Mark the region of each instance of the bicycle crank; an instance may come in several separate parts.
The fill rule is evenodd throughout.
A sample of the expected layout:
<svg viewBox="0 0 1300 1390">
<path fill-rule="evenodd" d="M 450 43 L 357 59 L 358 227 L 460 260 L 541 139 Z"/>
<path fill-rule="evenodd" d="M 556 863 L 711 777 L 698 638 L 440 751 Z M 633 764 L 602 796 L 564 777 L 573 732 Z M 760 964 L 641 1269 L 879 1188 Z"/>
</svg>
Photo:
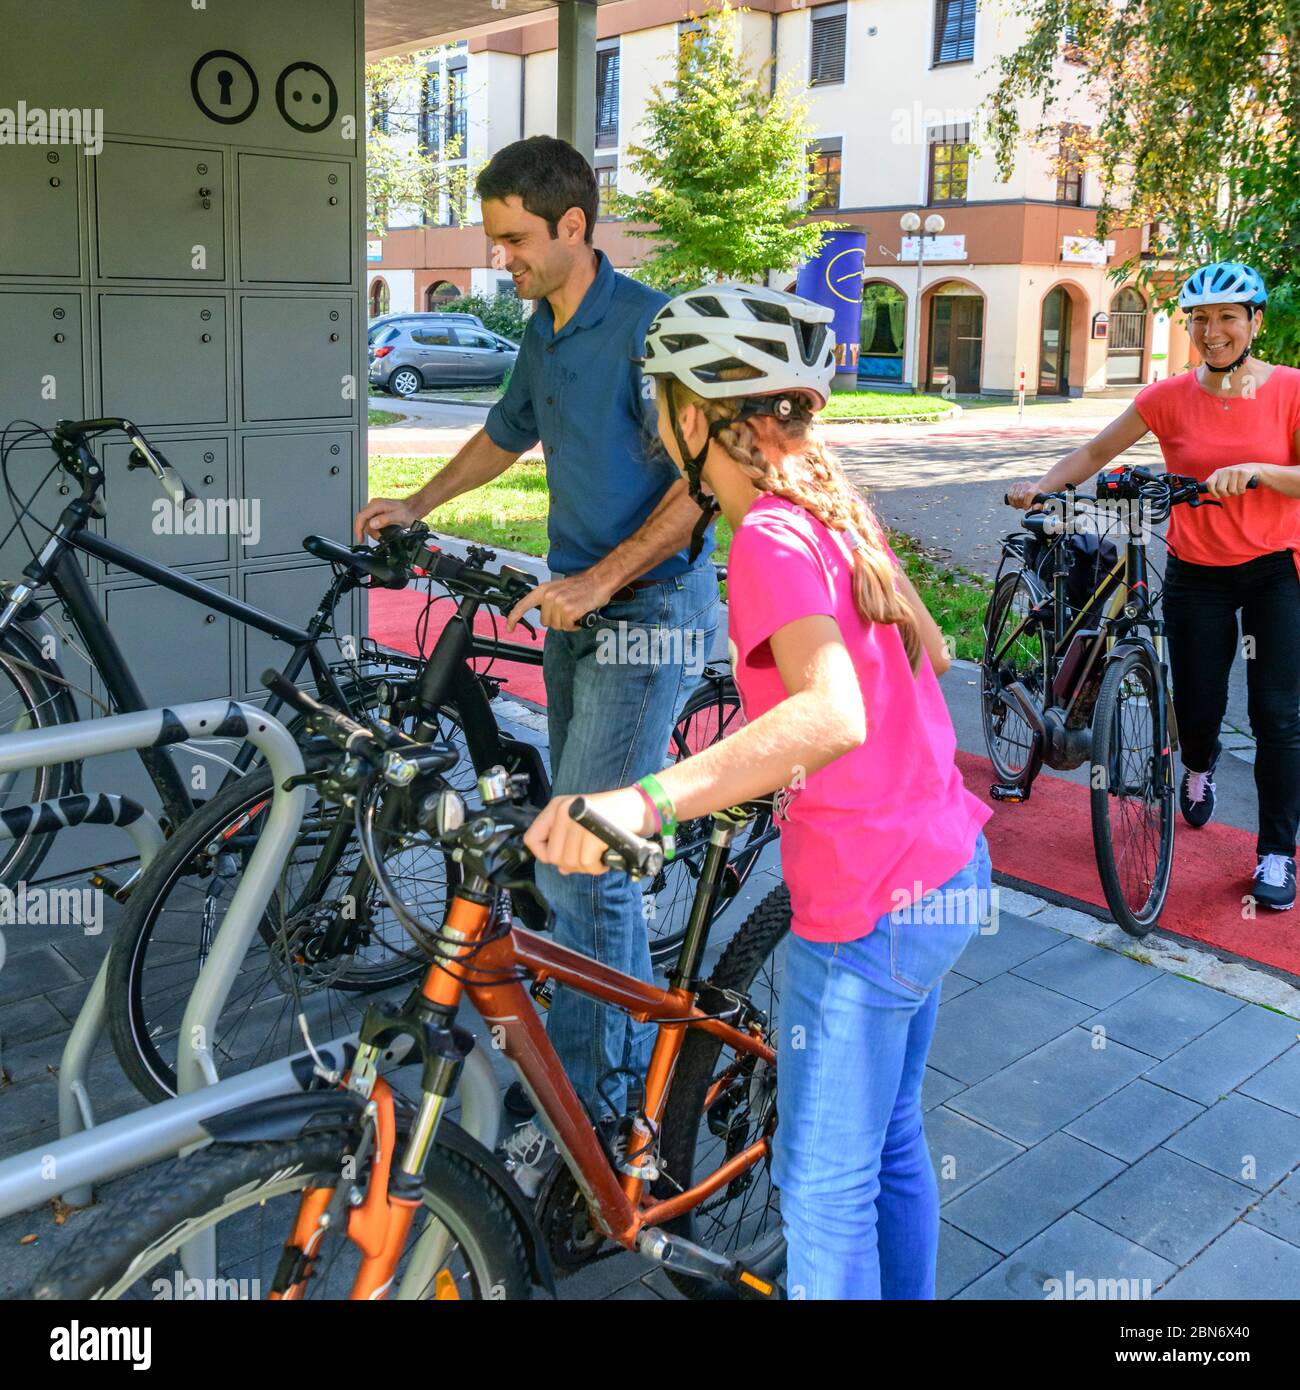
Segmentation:
<svg viewBox="0 0 1300 1390">
<path fill-rule="evenodd" d="M 644 1228 L 636 1238 L 637 1249 L 646 1257 L 688 1276 L 721 1281 L 734 1290 L 741 1299 L 781 1299 L 785 1296 L 782 1287 L 760 1276 L 737 1261 L 714 1253 L 679 1236 L 671 1235 L 657 1228 Z"/>
</svg>

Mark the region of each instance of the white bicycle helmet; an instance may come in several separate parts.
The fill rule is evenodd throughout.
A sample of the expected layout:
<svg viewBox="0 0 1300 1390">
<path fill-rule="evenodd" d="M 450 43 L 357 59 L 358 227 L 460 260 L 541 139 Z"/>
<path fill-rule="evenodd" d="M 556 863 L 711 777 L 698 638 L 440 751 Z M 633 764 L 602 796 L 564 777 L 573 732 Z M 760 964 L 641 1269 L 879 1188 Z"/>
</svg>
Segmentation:
<svg viewBox="0 0 1300 1390">
<path fill-rule="evenodd" d="M 830 325 L 834 311 L 798 296 L 753 285 L 724 281 L 676 296 L 661 308 L 648 328 L 642 370 L 649 375 L 672 375 L 704 399 L 767 396 L 803 390 L 815 398 L 820 410 L 828 399 L 835 368 L 835 339 Z M 725 375 L 747 368 L 753 375 L 741 378 Z"/>
</svg>

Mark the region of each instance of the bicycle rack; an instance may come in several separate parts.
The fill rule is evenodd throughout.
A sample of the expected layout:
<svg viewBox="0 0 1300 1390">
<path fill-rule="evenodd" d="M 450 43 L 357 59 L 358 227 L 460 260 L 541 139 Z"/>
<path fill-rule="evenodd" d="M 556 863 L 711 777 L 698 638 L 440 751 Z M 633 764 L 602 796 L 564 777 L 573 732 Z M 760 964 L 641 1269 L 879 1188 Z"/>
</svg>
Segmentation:
<svg viewBox="0 0 1300 1390">
<path fill-rule="evenodd" d="M 305 1051 L 221 1081 L 207 1043 L 279 878 L 280 869 L 299 830 L 305 806 L 305 788 L 283 791 L 284 781 L 305 771 L 301 752 L 284 726 L 255 706 L 228 700 L 214 700 L 118 715 L 46 729 L 18 732 L 0 738 L 0 776 L 28 768 L 148 747 L 164 747 L 189 739 L 248 738 L 264 755 L 276 781 L 266 826 L 240 879 L 183 1015 L 177 1061 L 178 1096 L 110 1121 L 94 1125 L 85 1080 L 90 1054 L 103 1026 L 106 964 L 100 971 L 66 1045 L 59 1089 L 60 1139 L 0 1161 L 0 1219 L 49 1201 L 53 1182 L 59 1183 L 67 1200 L 90 1193 L 92 1185 L 207 1142 L 202 1120 L 228 1108 L 307 1087 L 316 1063 Z M 467 1058 L 459 1089 L 462 1127 L 490 1149 L 495 1147 L 499 1125 L 499 1090 L 488 1058 L 478 1047 Z M 329 1068 L 342 1069 L 355 1034 L 318 1045 L 316 1050 Z M 399 1059 L 402 1049 L 394 1049 L 388 1060 Z"/>
</svg>

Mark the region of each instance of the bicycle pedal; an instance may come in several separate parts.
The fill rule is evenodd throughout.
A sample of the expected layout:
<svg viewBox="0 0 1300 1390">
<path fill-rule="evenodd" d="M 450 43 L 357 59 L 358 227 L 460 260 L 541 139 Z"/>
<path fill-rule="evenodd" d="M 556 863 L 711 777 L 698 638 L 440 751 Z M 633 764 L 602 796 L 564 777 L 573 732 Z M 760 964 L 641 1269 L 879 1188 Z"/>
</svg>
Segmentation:
<svg viewBox="0 0 1300 1390">
<path fill-rule="evenodd" d="M 96 871 L 89 876 L 89 883 L 92 888 L 104 893 L 113 900 L 119 903 L 125 903 L 129 895 L 124 885 L 118 882 L 101 872 Z"/>
<path fill-rule="evenodd" d="M 1014 784 L 1001 784 L 995 783 L 990 786 L 990 795 L 994 801 L 1018 804 L 1028 800 L 1028 791 Z"/>
<path fill-rule="evenodd" d="M 731 1286 L 741 1298 L 780 1299 L 784 1296 L 781 1286 L 763 1278 L 734 1260 L 716 1254 L 680 1237 L 669 1235 L 658 1229 L 646 1228 L 639 1233 L 636 1240 L 637 1249 L 646 1257 L 689 1276 L 719 1280 Z"/>
</svg>

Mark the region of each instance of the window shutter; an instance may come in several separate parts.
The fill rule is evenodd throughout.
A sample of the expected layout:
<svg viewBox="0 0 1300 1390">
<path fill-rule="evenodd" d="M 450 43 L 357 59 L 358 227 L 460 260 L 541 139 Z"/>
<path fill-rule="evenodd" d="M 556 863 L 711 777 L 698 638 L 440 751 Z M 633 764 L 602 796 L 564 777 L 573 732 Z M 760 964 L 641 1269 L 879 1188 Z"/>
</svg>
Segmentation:
<svg viewBox="0 0 1300 1390">
<path fill-rule="evenodd" d="M 974 57 L 974 39 L 976 8 L 976 0 L 936 0 L 934 63 L 939 64 L 968 60 Z"/>
<path fill-rule="evenodd" d="M 845 78 L 845 46 L 847 14 L 842 12 L 823 17 L 814 14 L 812 21 L 812 48 L 810 70 L 810 85 L 817 85 L 843 82 Z"/>
</svg>

